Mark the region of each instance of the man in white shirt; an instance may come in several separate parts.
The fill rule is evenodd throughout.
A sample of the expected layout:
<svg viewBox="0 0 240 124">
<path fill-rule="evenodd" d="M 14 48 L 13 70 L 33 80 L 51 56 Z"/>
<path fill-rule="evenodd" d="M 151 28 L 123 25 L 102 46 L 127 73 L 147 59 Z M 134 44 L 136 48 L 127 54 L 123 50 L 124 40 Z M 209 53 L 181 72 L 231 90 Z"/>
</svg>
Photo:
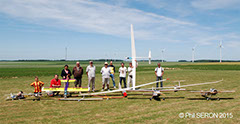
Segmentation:
<svg viewBox="0 0 240 124">
<path fill-rule="evenodd" d="M 119 74 L 120 72 L 119 77 L 120 78 L 119 81 L 120 79 L 119 85 L 119 89 L 121 89 L 122 85 L 122 79 L 124 83 L 124 88 L 126 88 L 126 77 L 127 69 L 128 68 L 124 67 L 124 63 L 121 63 L 121 67 L 119 69 Z"/>
<path fill-rule="evenodd" d="M 133 76 L 132 78 L 133 73 L 132 75 L 133 67 L 132 63 L 129 63 L 129 66 L 127 71 L 129 72 L 128 77 L 127 88 L 129 88 L 131 83 L 132 86 L 132 80 Z M 137 61 L 136 60 L 136 69 L 138 65 Z"/>
<path fill-rule="evenodd" d="M 109 86 L 109 82 L 111 71 L 111 70 L 112 69 L 108 68 L 108 64 L 109 63 L 105 62 L 105 66 L 103 67 L 102 68 L 100 72 L 101 72 L 102 76 L 102 85 L 103 83 L 102 92 L 104 90 L 105 86 L 105 84 L 107 84 L 107 88 L 109 92 L 110 91 Z"/>
<path fill-rule="evenodd" d="M 87 66 L 86 72 L 88 79 L 88 89 L 90 92 L 90 87 L 92 83 L 92 90 L 94 93 L 95 89 L 95 75 L 96 67 L 94 66 L 92 61 L 89 62 L 90 65 Z"/>
<path fill-rule="evenodd" d="M 164 73 L 164 69 L 162 68 L 160 63 L 156 64 L 159 66 L 156 68 L 155 69 L 156 81 L 157 81 L 162 80 L 162 77 Z M 159 82 L 156 83 L 156 88 L 158 88 L 159 84 Z M 161 81 L 161 89 L 163 86 L 162 82 L 163 83 L 162 81 Z"/>
</svg>

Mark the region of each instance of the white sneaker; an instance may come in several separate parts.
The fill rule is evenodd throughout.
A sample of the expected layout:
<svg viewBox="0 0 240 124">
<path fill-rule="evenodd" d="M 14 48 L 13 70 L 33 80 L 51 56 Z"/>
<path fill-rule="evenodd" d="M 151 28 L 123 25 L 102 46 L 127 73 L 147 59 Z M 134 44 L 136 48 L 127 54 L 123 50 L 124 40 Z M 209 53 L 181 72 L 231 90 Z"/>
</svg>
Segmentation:
<svg viewBox="0 0 240 124">
<path fill-rule="evenodd" d="M 114 86 L 114 89 L 116 89 L 116 86 Z"/>
<path fill-rule="evenodd" d="M 110 89 L 107 90 L 110 91 Z"/>
<path fill-rule="evenodd" d="M 104 91 L 104 89 L 100 90 L 103 91 Z"/>
</svg>

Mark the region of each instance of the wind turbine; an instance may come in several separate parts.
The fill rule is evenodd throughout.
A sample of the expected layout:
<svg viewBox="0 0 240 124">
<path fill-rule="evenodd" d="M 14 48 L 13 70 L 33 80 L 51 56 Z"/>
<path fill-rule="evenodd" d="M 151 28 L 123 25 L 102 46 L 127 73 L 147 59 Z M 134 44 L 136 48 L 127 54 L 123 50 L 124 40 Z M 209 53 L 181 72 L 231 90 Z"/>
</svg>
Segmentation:
<svg viewBox="0 0 240 124">
<path fill-rule="evenodd" d="M 164 55 L 165 49 L 162 49 L 161 53 L 162 51 L 162 62 L 164 62 Z"/>
<path fill-rule="evenodd" d="M 195 45 L 192 49 L 192 62 L 194 62 L 195 58 L 195 50 L 196 46 Z"/>
<path fill-rule="evenodd" d="M 222 41 L 220 41 L 220 46 L 219 44 L 220 50 L 220 64 L 222 61 L 222 48 L 224 48 L 222 44 Z"/>
<path fill-rule="evenodd" d="M 151 64 L 151 50 L 149 50 L 149 58 L 148 56 L 149 60 L 149 64 Z"/>
</svg>

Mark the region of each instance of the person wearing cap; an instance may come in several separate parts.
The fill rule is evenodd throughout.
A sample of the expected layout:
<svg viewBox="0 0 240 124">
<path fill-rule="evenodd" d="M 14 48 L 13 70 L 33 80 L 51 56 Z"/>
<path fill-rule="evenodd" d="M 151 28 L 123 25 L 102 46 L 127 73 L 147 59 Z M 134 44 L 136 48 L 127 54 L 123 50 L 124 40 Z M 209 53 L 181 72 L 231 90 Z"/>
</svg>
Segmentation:
<svg viewBox="0 0 240 124">
<path fill-rule="evenodd" d="M 80 88 L 82 83 L 83 68 L 81 67 L 79 62 L 76 62 L 76 65 L 73 69 L 72 73 L 74 77 L 75 81 L 74 83 L 75 85 L 76 88 L 78 84 Z"/>
<path fill-rule="evenodd" d="M 90 87 L 92 84 L 92 90 L 94 93 L 95 89 L 95 75 L 96 67 L 94 66 L 92 61 L 89 62 L 90 66 L 89 64 L 86 69 L 86 73 L 88 78 L 88 89 L 90 92 Z"/>
<path fill-rule="evenodd" d="M 121 89 L 122 85 L 122 80 L 124 83 L 124 88 L 128 88 L 126 86 L 126 77 L 127 69 L 124 65 L 124 63 L 121 63 L 121 67 L 119 69 L 119 74 L 120 72 L 119 77 L 119 81 L 120 79 L 119 85 L 119 89 Z"/>
<path fill-rule="evenodd" d="M 156 81 L 160 81 L 160 85 L 162 89 L 163 86 L 163 82 L 161 81 L 162 79 L 162 77 L 164 73 L 164 69 L 162 68 L 160 63 L 156 64 L 159 66 L 156 68 L 155 69 Z M 158 88 L 159 84 L 159 82 L 156 83 L 156 88 Z"/>
<path fill-rule="evenodd" d="M 61 77 L 64 79 L 67 79 L 67 76 L 70 80 L 71 79 L 71 75 L 72 75 L 70 70 L 68 69 L 68 65 L 65 65 L 64 68 L 61 73 Z"/>
<path fill-rule="evenodd" d="M 110 76 L 112 80 L 114 88 L 116 88 L 115 84 L 115 80 L 114 76 L 115 72 L 115 66 L 114 66 L 112 61 L 110 61 L 110 65 L 107 66 L 110 68 L 111 72 Z"/>
<path fill-rule="evenodd" d="M 102 92 L 104 90 L 105 86 L 106 83 L 108 91 L 110 91 L 109 86 L 109 82 L 111 71 L 112 70 L 108 67 L 108 63 L 106 61 L 104 64 L 104 68 L 103 66 L 100 72 L 102 75 L 102 86 L 103 84 L 102 88 Z"/>
</svg>

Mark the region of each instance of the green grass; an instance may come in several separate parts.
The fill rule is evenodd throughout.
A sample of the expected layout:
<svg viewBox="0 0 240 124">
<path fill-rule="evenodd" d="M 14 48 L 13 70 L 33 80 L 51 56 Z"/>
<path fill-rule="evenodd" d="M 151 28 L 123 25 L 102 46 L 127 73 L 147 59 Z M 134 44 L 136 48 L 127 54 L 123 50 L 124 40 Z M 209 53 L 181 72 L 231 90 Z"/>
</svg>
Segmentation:
<svg viewBox="0 0 240 124">
<path fill-rule="evenodd" d="M 49 86 L 54 74 L 59 74 L 65 64 L 69 64 L 71 70 L 74 66 L 74 62 L 0 62 L 0 95 L 2 96 L 0 100 L 0 123 L 73 123 L 239 123 L 240 108 L 239 103 L 240 103 L 239 96 L 240 64 L 232 63 L 228 64 L 188 63 L 162 63 L 162 67 L 169 68 L 165 70 L 164 78 L 170 78 L 170 81 L 164 82 L 164 86 L 172 86 L 177 84 L 172 81 L 179 80 L 187 80 L 181 84 L 199 83 L 224 79 L 224 81 L 217 84 L 197 86 L 186 88 L 189 90 L 208 90 L 211 88 L 215 88 L 219 90 L 235 90 L 235 93 L 223 94 L 218 94 L 219 97 L 224 98 L 230 97 L 234 99 L 216 101 L 196 100 L 188 100 L 188 98 L 201 98 L 199 94 L 191 93 L 186 91 L 173 93 L 169 92 L 165 93 L 166 97 L 171 97 L 163 101 L 148 101 L 149 96 L 135 95 L 129 95 L 128 98 L 137 98 L 135 99 L 113 99 L 101 101 L 86 101 L 82 102 L 68 101 L 59 101 L 55 99 L 42 100 L 37 102 L 29 100 L 23 101 L 5 101 L 6 96 L 3 96 L 12 92 L 15 93 L 21 90 L 27 93 L 33 92 L 34 89 L 29 84 L 34 81 L 34 76 L 38 75 L 41 81 L 45 82 L 45 86 Z M 154 71 L 156 64 L 148 65 L 147 62 L 139 62 L 139 66 L 137 69 L 137 85 L 153 81 L 155 80 Z M 187 113 L 185 112 L 194 113 L 203 112 L 224 113 L 232 113 L 234 118 L 228 119 L 206 119 L 188 118 L 182 119 L 178 117 L 179 113 Z M 97 67 L 96 84 L 98 91 L 101 87 L 101 76 L 99 71 L 103 65 L 103 61 L 94 63 Z M 86 74 L 83 77 L 83 85 L 87 87 L 87 79 Z M 85 69 L 89 62 L 81 62 L 81 66 Z M 120 62 L 114 64 L 118 70 Z M 118 83 L 118 74 L 117 72 L 115 78 Z M 174 98 L 172 97 L 186 97 L 184 98 Z M 147 87 L 149 88 L 156 85 L 152 85 Z M 112 82 L 110 82 L 110 86 L 112 87 Z"/>
</svg>

